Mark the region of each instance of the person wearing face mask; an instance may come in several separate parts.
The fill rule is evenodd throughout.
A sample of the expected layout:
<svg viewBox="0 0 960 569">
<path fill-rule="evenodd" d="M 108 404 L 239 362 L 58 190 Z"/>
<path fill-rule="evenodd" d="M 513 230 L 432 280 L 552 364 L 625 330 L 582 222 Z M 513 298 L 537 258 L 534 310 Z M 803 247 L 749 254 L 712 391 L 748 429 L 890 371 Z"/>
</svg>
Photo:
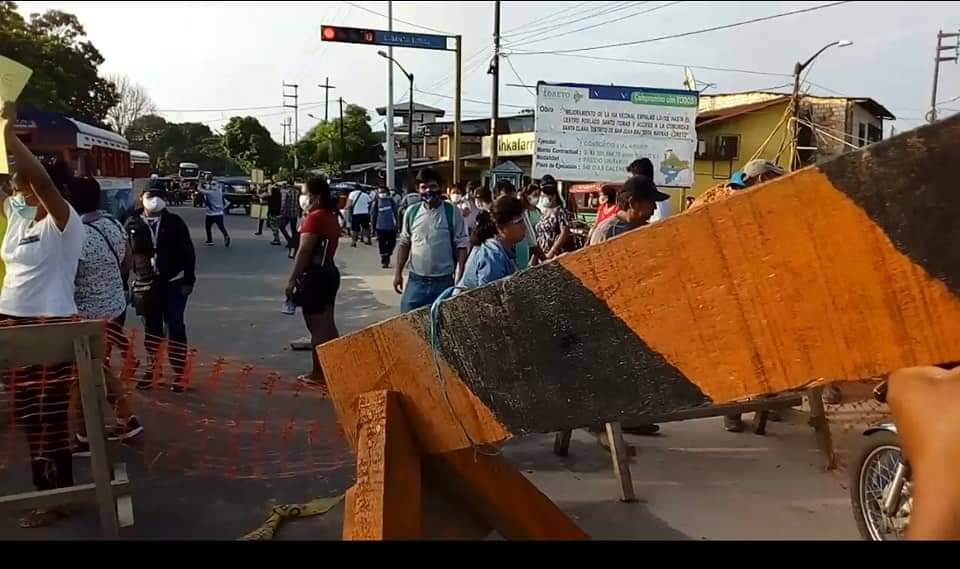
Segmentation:
<svg viewBox="0 0 960 569">
<path fill-rule="evenodd" d="M 558 256 L 564 252 L 571 241 L 571 226 L 572 216 L 564 205 L 555 181 L 551 177 L 545 176 L 541 186 L 541 203 L 546 204 L 542 211 L 542 217 L 536 227 L 537 241 L 540 248 L 544 253 L 545 259 L 549 260 Z"/>
<path fill-rule="evenodd" d="M 372 223 L 377 235 L 382 268 L 386 269 L 390 268 L 390 260 L 396 245 L 397 237 L 397 229 L 399 216 L 396 204 L 385 188 L 380 188 L 372 209 L 373 214 Z"/>
<path fill-rule="evenodd" d="M 40 319 L 51 323 L 78 315 L 74 298 L 76 274 L 82 252 L 84 227 L 80 217 L 68 203 L 44 167 L 15 134 L 16 110 L 14 103 L 4 103 L 1 116 L 5 121 L 4 136 L 7 150 L 14 158 L 17 167 L 10 184 L 12 195 L 0 192 L 0 214 L 7 223 L 0 250 L 6 270 L 0 296 L 0 326 L 35 325 Z M 33 483 L 40 492 L 74 485 L 69 437 L 69 391 L 74 379 L 71 372 L 72 364 L 67 362 L 59 365 L 35 366 L 17 370 L 0 370 L 0 378 L 12 395 L 16 423 L 25 432 L 30 453 Z M 62 508 L 36 509 L 19 520 L 20 527 L 29 528 L 47 525 L 66 515 Z"/>
<path fill-rule="evenodd" d="M 433 303 L 443 292 L 452 287 L 463 271 L 469 246 L 469 239 L 463 218 L 453 205 L 442 199 L 441 180 L 438 174 L 426 167 L 417 174 L 417 184 L 424 201 L 409 207 L 403 217 L 394 282 L 394 290 L 401 295 L 401 312 L 405 313 Z M 405 288 L 403 273 L 408 263 L 410 268 L 408 281 Z"/>
<path fill-rule="evenodd" d="M 193 243 L 187 226 L 181 218 L 167 209 L 167 193 L 160 184 L 151 184 L 142 196 L 142 209 L 129 219 L 126 227 L 134 259 L 133 268 L 135 279 L 131 289 L 132 302 L 137 312 L 143 319 L 145 334 L 145 346 L 150 364 L 138 382 L 138 389 L 152 389 L 160 376 L 157 366 L 161 364 L 157 357 L 160 341 L 165 338 L 169 339 L 168 349 L 170 365 L 175 375 L 172 390 L 179 392 L 185 390 L 184 372 L 187 354 L 187 341 L 185 315 L 187 302 L 196 282 L 196 258 Z"/>
<path fill-rule="evenodd" d="M 466 185 L 465 193 L 458 203 L 455 203 L 463 216 L 464 221 L 468 234 L 472 234 L 476 226 L 477 217 L 480 212 L 476 197 L 477 185 L 475 181 L 469 181 Z"/>
<path fill-rule="evenodd" d="M 478 217 L 477 228 L 471 238 L 472 249 L 467 260 L 462 276 L 457 285 L 458 291 L 480 287 L 515 273 L 518 267 L 511 252 L 526 239 L 526 225 L 524 219 L 524 205 L 517 197 L 503 196 L 496 200 L 490 210 L 481 212 Z"/>
<path fill-rule="evenodd" d="M 333 260 L 339 243 L 340 229 L 336 214 L 337 204 L 325 179 L 317 177 L 307 181 L 300 198 L 302 208 L 307 213 L 300 229 L 300 241 L 286 291 L 287 299 L 301 307 L 305 323 L 311 335 L 313 362 L 311 376 L 300 376 L 299 381 L 312 384 L 324 384 L 323 373 L 316 352 L 316 347 L 340 336 L 335 321 L 335 303 L 340 284 L 340 274 Z"/>
</svg>

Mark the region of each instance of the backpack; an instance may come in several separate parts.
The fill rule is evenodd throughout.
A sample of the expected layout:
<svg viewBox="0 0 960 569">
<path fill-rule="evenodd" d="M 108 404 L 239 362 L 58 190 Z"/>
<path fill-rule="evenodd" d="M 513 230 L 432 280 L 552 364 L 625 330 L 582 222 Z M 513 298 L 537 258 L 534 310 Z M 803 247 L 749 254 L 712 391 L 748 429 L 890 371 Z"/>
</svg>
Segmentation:
<svg viewBox="0 0 960 569">
<path fill-rule="evenodd" d="M 454 218 L 455 210 L 454 206 L 445 201 L 442 202 L 448 227 L 450 240 L 451 249 L 454 259 L 456 259 L 455 232 Z M 412 235 L 412 224 L 421 209 L 422 201 L 409 207 L 405 213 L 404 218 L 404 224 Z"/>
</svg>

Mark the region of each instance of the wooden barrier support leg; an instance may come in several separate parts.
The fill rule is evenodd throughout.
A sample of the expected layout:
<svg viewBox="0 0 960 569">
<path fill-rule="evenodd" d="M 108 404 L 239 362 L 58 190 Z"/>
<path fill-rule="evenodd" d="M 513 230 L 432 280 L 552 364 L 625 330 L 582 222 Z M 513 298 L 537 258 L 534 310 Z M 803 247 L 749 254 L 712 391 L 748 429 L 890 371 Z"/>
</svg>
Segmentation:
<svg viewBox="0 0 960 569">
<path fill-rule="evenodd" d="M 567 430 L 556 433 L 554 444 L 554 454 L 559 457 L 564 457 L 568 456 L 570 443 L 572 434 L 572 430 Z"/>
<path fill-rule="evenodd" d="M 421 458 L 401 407 L 399 393 L 387 391 L 374 391 L 361 394 L 358 404 L 357 483 L 348 491 L 343 532 L 344 540 L 387 540 L 418 539 L 422 537 Z"/>
<path fill-rule="evenodd" d="M 623 438 L 622 428 L 619 422 L 606 423 L 605 428 L 608 439 L 614 474 L 618 482 L 620 490 L 621 501 L 626 502 L 635 502 L 636 498 L 633 487 L 629 461 L 629 455 L 627 446 Z"/>
<path fill-rule="evenodd" d="M 104 429 L 104 413 L 105 385 L 101 360 L 92 358 L 90 339 L 85 337 L 74 339 L 74 349 L 79 378 L 78 378 L 85 423 L 91 454 L 91 468 L 94 481 L 102 531 L 106 538 L 119 538 L 119 525 L 116 501 L 113 494 L 111 472 Z"/>
<path fill-rule="evenodd" d="M 825 470 L 832 470 L 836 468 L 836 457 L 833 446 L 829 423 L 826 414 L 822 397 L 823 386 L 807 390 L 808 405 L 810 410 L 810 425 L 814 428 L 818 446 L 824 457 L 824 466 Z"/>
<path fill-rule="evenodd" d="M 503 456 L 493 453 L 491 448 L 481 450 L 465 449 L 424 458 L 425 467 L 446 483 L 451 491 L 461 498 L 462 502 L 487 522 L 505 539 L 542 540 L 588 540 L 587 534 L 574 524 L 564 512 L 538 489 Z"/>
</svg>

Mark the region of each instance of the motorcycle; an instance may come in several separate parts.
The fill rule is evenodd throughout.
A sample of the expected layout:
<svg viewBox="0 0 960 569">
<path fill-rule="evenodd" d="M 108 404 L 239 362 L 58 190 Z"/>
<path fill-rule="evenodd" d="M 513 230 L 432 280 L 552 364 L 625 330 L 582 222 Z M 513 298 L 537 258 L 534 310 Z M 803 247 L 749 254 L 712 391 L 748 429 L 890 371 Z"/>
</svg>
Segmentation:
<svg viewBox="0 0 960 569">
<path fill-rule="evenodd" d="M 866 439 L 856 454 L 849 470 L 850 480 L 849 487 L 854 516 L 861 535 L 865 540 L 878 541 L 903 540 L 909 525 L 912 507 L 912 494 L 910 465 L 902 456 L 896 425 L 892 423 L 885 423 L 872 427 L 863 433 Z M 885 380 L 873 391 L 874 399 L 881 403 L 886 403 L 887 385 Z"/>
</svg>

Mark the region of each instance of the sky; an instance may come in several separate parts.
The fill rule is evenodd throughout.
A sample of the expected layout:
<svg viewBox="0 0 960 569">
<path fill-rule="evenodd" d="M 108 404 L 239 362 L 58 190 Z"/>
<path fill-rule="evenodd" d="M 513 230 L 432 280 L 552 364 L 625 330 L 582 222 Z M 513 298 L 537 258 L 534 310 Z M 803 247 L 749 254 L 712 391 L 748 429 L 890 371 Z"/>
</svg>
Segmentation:
<svg viewBox="0 0 960 569">
<path fill-rule="evenodd" d="M 716 84 L 706 94 L 770 88 L 789 90 L 793 65 L 832 41 L 851 40 L 855 45 L 825 51 L 809 71 L 810 93 L 874 98 L 899 117 L 893 125 L 900 132 L 920 125 L 929 108 L 937 30 L 960 30 L 960 2 L 851 2 L 817 11 L 695 35 L 575 53 L 576 57 L 558 54 L 524 54 L 519 52 L 564 50 L 657 38 L 830 3 L 822 2 L 501 2 L 504 60 L 500 80 L 501 117 L 535 106 L 534 91 L 514 84 L 535 85 L 538 81 L 613 84 L 643 87 L 682 88 L 684 64 L 691 66 L 698 81 Z M 100 74 L 123 73 L 144 86 L 167 120 L 205 122 L 217 131 L 232 115 L 256 116 L 280 142 L 283 120 L 294 113 L 282 107 L 283 82 L 299 85 L 299 133 L 303 134 L 324 115 L 324 91 L 318 86 L 328 77 L 331 85 L 330 117 L 338 116 L 337 97 L 369 109 L 375 130 L 384 125 L 374 108 L 387 104 L 387 62 L 376 55 L 376 46 L 320 42 L 321 24 L 387 29 L 387 9 L 388 1 L 328 2 L 33 2 L 18 2 L 24 15 L 56 8 L 76 15 L 105 59 Z M 492 82 L 486 71 L 493 52 L 494 1 L 393 1 L 394 30 L 434 33 L 410 23 L 463 38 L 464 118 L 489 117 Z M 445 109 L 452 119 L 454 53 L 397 47 L 393 55 L 415 78 L 414 101 Z M 960 66 L 949 61 L 941 65 L 938 99 L 945 115 L 960 110 Z M 395 73 L 394 101 L 407 101 L 406 79 Z M 585 57 L 615 58 L 629 61 L 596 60 Z M 705 69 L 711 67 L 736 69 L 740 72 Z"/>
</svg>

